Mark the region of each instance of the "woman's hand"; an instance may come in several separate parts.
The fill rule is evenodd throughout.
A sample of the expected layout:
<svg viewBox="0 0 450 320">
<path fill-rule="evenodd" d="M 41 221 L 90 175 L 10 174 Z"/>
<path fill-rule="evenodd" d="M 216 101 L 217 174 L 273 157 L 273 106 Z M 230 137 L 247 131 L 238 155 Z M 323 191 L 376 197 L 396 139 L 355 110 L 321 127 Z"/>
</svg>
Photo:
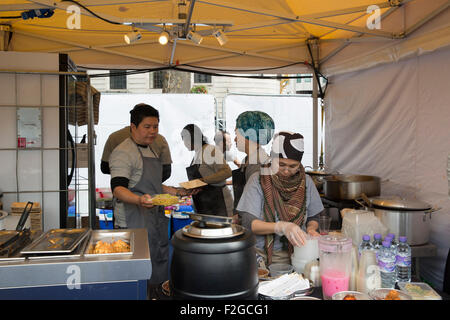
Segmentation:
<svg viewBox="0 0 450 320">
<path fill-rule="evenodd" d="M 284 235 L 290 241 L 292 245 L 300 247 L 306 244 L 306 233 L 297 225 L 293 223 L 284 221 L 279 221 L 275 223 L 274 232 L 280 236 Z"/>
<path fill-rule="evenodd" d="M 318 237 L 320 236 L 320 232 L 319 234 L 316 229 L 312 228 L 307 228 L 307 234 L 308 234 L 313 237 Z"/>
<path fill-rule="evenodd" d="M 146 208 L 151 208 L 155 206 L 152 203 L 152 199 L 150 195 L 146 194 L 145 194 L 139 197 L 139 205 Z"/>
<path fill-rule="evenodd" d="M 313 237 L 319 237 L 320 235 L 321 234 L 317 232 L 319 226 L 317 222 L 315 221 L 311 221 L 307 224 L 306 229 L 307 234 L 308 234 Z"/>
</svg>

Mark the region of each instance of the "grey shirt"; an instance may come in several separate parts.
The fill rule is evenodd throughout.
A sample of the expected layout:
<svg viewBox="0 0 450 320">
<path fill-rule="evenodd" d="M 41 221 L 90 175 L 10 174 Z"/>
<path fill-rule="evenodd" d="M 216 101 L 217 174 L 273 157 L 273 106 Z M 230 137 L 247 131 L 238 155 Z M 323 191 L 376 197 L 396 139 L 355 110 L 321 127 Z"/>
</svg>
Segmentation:
<svg viewBox="0 0 450 320">
<path fill-rule="evenodd" d="M 112 152 L 109 159 L 109 164 L 111 172 L 111 179 L 117 177 L 124 177 L 129 179 L 128 189 L 134 187 L 141 179 L 143 172 L 143 161 L 138 149 L 138 147 L 131 138 L 126 138 L 123 142 L 118 145 Z M 123 228 L 127 227 L 125 217 L 125 208 L 124 203 L 115 201 L 114 209 L 115 225 Z M 155 150 L 149 146 L 145 147 L 147 148 L 139 147 L 144 157 L 161 158 Z"/>
<path fill-rule="evenodd" d="M 252 175 L 246 184 L 241 198 L 236 209 L 239 211 L 243 219 L 243 226 L 251 230 L 251 223 L 254 219 L 258 219 L 264 221 L 264 215 L 263 211 L 264 203 L 264 196 L 260 182 L 260 175 L 258 171 Z M 309 219 L 319 214 L 324 208 L 317 190 L 312 179 L 307 175 L 305 175 L 306 179 L 306 218 Z M 263 235 L 256 235 L 256 247 L 262 250 L 264 248 L 265 236 Z M 275 235 L 274 244 L 274 250 L 281 250 L 282 244 L 280 241 L 280 236 Z M 303 225 L 301 229 L 305 230 L 305 225 Z M 278 221 L 278 213 L 275 221 Z"/>
</svg>

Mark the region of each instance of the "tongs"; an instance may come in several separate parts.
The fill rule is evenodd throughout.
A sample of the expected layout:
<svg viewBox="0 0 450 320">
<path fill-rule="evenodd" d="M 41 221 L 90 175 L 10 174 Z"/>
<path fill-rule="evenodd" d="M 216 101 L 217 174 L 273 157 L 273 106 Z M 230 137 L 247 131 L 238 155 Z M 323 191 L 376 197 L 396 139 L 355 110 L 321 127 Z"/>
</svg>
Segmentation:
<svg viewBox="0 0 450 320">
<path fill-rule="evenodd" d="M 16 234 L 8 240 L 2 244 L 0 244 L 0 255 L 10 254 L 17 250 L 18 247 L 24 243 L 29 242 L 25 240 L 30 238 L 31 231 L 28 229 L 23 230 L 25 223 L 28 218 L 34 204 L 35 203 L 28 201 L 23 211 L 16 228 Z M 16 244 L 12 246 L 11 245 L 17 240 L 23 238 L 21 242 Z M 12 247 L 8 248 L 10 245 Z"/>
</svg>

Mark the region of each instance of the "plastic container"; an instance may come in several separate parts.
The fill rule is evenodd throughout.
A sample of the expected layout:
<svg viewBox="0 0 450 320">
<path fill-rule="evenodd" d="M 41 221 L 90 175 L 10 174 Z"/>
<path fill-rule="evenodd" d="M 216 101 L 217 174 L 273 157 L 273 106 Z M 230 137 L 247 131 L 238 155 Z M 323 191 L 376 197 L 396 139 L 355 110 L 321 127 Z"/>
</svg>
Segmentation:
<svg viewBox="0 0 450 320">
<path fill-rule="evenodd" d="M 387 295 L 391 292 L 393 292 L 397 293 L 401 301 L 402 300 L 412 300 L 411 296 L 401 291 L 395 289 L 387 288 L 379 288 L 381 289 L 376 289 L 369 292 L 369 296 L 374 300 L 388 300 L 390 299 L 386 299 Z"/>
<path fill-rule="evenodd" d="M 380 269 L 377 263 L 377 260 L 375 252 L 370 250 L 365 250 L 362 254 L 359 263 L 359 269 L 357 283 L 357 291 L 368 294 L 372 290 L 381 288 L 381 278 Z"/>
<path fill-rule="evenodd" d="M 350 237 L 339 235 L 326 235 L 319 238 L 320 272 L 322 286 L 323 296 L 325 300 L 330 300 L 335 292 L 348 291 L 349 287 L 352 265 L 351 253 L 352 249 L 352 240 Z"/>
<path fill-rule="evenodd" d="M 105 209 L 97 209 L 98 211 L 99 221 L 99 225 L 100 229 L 114 229 L 113 220 L 113 210 Z"/>
<path fill-rule="evenodd" d="M 294 267 L 293 266 L 289 264 L 279 263 L 274 263 L 270 265 L 269 265 L 268 269 L 271 277 L 277 277 L 282 275 L 291 273 L 294 271 Z"/>
<path fill-rule="evenodd" d="M 308 262 L 317 260 L 319 258 L 318 241 L 318 237 L 312 237 L 308 235 L 307 240 L 304 246 L 300 247 L 295 246 L 294 251 L 291 257 L 291 263 L 297 273 L 303 273 L 305 267 Z"/>
<path fill-rule="evenodd" d="M 356 291 L 343 291 L 335 293 L 332 297 L 332 300 L 345 300 L 343 299 L 347 296 L 352 296 L 356 299 L 354 300 L 373 300 L 367 294 Z"/>
<path fill-rule="evenodd" d="M 434 289 L 427 284 L 422 282 L 398 282 L 399 289 L 409 295 L 414 300 L 442 300 L 442 297 L 436 293 Z"/>
</svg>

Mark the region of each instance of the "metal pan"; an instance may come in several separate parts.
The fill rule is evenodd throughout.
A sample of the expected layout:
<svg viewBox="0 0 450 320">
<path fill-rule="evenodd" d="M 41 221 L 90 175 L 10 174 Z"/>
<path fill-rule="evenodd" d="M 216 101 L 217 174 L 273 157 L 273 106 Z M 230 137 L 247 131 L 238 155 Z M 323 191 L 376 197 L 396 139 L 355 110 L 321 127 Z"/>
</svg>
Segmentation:
<svg viewBox="0 0 450 320">
<path fill-rule="evenodd" d="M 127 231 L 113 230 L 98 230 L 91 232 L 91 236 L 84 252 L 84 256 L 89 257 L 103 256 L 132 255 L 134 252 L 134 232 Z M 106 242 L 111 243 L 119 239 L 124 241 L 130 245 L 130 251 L 126 252 L 97 253 L 89 253 L 91 247 L 95 247 L 98 241 L 102 241 Z"/>
<path fill-rule="evenodd" d="M 87 235 L 75 249 L 73 252 L 67 253 L 66 254 L 56 253 L 48 254 L 44 255 L 40 254 L 31 255 L 27 255 L 26 258 L 30 260 L 54 259 L 71 259 L 78 258 L 82 256 L 84 252 L 88 242 L 88 237 Z"/>
<path fill-rule="evenodd" d="M 82 228 L 80 229 L 52 229 L 48 231 L 42 235 L 28 246 L 21 251 L 22 254 L 56 254 L 58 253 L 63 254 L 72 253 L 75 249 L 81 242 L 89 233 L 89 228 Z"/>
</svg>

